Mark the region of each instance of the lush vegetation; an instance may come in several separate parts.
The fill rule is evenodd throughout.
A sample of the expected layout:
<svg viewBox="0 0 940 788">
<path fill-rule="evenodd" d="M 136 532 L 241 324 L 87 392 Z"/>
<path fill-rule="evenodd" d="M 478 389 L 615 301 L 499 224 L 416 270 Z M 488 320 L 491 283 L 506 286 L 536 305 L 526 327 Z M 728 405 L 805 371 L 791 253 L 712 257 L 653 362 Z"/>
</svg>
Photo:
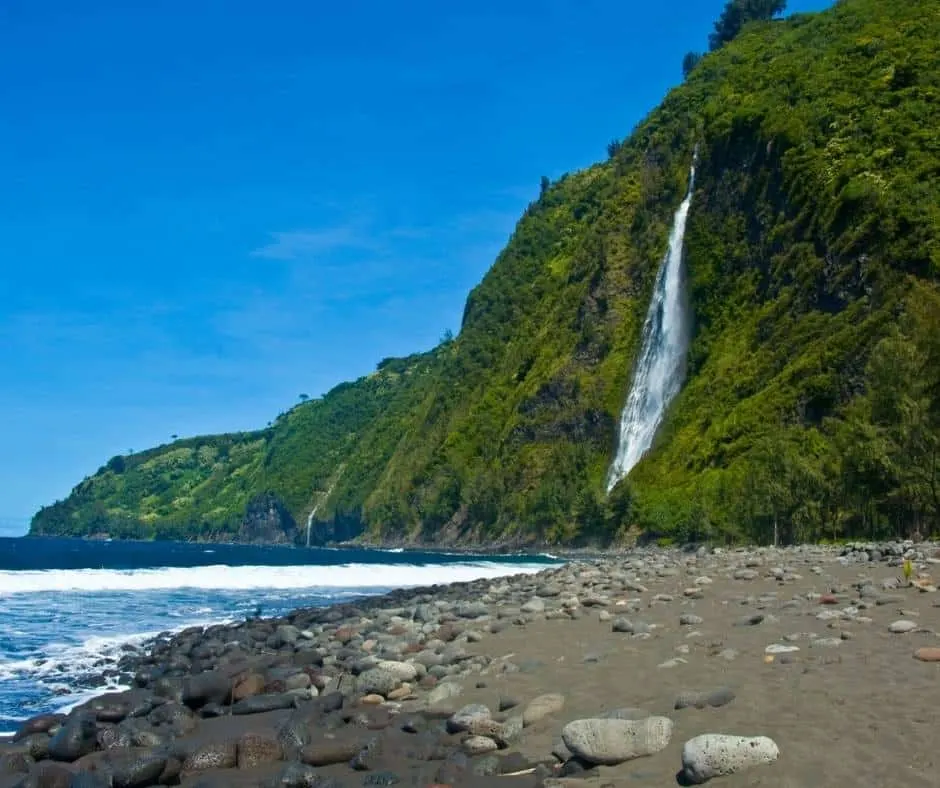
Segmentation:
<svg viewBox="0 0 940 788">
<path fill-rule="evenodd" d="M 543 185 L 487 276 L 468 297 L 461 331 L 429 354 L 383 362 L 376 374 L 297 406 L 262 433 L 193 439 L 111 461 L 67 498 L 36 515 L 33 532 L 82 533 L 105 530 L 114 535 L 235 534 L 248 502 L 269 491 L 283 501 L 298 523 L 313 521 L 384 541 L 603 542 L 632 538 L 793 540 L 938 532 L 940 523 L 940 132 L 940 19 L 933 0 L 844 0 L 825 13 L 748 24 L 690 66 L 686 80 L 626 140 L 609 144 L 606 162 Z M 695 326 L 685 388 L 673 404 L 652 450 L 608 498 L 603 483 L 652 285 L 696 145 L 700 163 L 686 239 L 688 289 Z"/>
</svg>

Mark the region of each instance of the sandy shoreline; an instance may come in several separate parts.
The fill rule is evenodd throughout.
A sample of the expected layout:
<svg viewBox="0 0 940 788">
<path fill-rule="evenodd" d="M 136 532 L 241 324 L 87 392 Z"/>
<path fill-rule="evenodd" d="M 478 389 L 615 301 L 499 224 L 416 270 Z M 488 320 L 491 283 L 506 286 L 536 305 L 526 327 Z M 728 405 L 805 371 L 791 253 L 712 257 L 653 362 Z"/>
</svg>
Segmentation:
<svg viewBox="0 0 940 788">
<path fill-rule="evenodd" d="M 940 786 L 936 720 L 940 718 L 940 664 L 914 658 L 915 651 L 940 647 L 940 598 L 927 578 L 940 576 L 940 552 L 931 544 L 875 547 L 680 552 L 654 549 L 572 563 L 535 574 L 402 591 L 320 610 L 295 612 L 283 618 L 186 631 L 154 646 L 151 655 L 129 655 L 124 667 L 136 670 L 135 690 L 87 702 L 66 717 L 48 717 L 26 726 L 17 743 L 0 744 L 0 786 L 69 785 L 76 773 L 114 785 L 376 785 L 675 785 L 685 742 L 705 733 L 771 737 L 780 751 L 776 761 L 715 779 L 715 784 L 734 786 Z M 573 753 L 559 746 L 563 729 L 577 750 L 577 720 L 593 720 L 620 709 L 620 717 L 667 717 L 672 734 L 639 757 L 619 759 L 626 734 L 647 722 L 615 720 L 589 724 L 588 748 Z M 900 566 L 906 550 L 922 589 L 908 585 Z M 681 707 L 690 693 L 699 693 L 702 707 Z"/>
</svg>

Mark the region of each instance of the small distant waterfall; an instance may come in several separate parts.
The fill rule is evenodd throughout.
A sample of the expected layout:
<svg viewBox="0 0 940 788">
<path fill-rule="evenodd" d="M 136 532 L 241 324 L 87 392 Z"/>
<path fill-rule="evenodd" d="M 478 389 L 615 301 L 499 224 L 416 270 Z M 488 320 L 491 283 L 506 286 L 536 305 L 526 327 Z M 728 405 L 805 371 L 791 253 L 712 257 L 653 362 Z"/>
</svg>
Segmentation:
<svg viewBox="0 0 940 788">
<path fill-rule="evenodd" d="M 622 414 L 617 452 L 608 474 L 607 488 L 608 494 L 619 481 L 627 475 L 649 449 L 669 404 L 681 388 L 689 339 L 689 328 L 684 301 L 682 268 L 684 236 L 693 193 L 697 157 L 696 153 L 691 166 L 688 191 L 674 216 L 668 249 L 659 269 L 643 330 L 642 345 L 627 401 Z"/>
</svg>

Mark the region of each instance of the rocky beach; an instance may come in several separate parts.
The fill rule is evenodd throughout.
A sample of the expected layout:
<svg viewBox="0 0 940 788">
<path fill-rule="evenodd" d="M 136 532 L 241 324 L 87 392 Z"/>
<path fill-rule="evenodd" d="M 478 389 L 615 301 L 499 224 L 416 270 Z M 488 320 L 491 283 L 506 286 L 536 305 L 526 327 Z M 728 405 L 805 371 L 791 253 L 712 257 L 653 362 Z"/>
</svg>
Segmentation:
<svg viewBox="0 0 940 788">
<path fill-rule="evenodd" d="M 131 690 L 99 696 L 67 713 L 33 717 L 0 746 L 0 788 L 142 788 L 155 785 L 341 788 L 345 786 L 654 786 L 710 782 L 727 786 L 900 786 L 915 788 L 940 785 L 936 722 L 940 698 L 940 598 L 935 593 L 940 549 L 930 544 L 895 543 L 830 547 L 668 550 L 651 548 L 609 557 L 577 560 L 536 574 L 401 591 L 326 608 L 297 610 L 286 616 L 188 630 L 130 647 L 118 666 Z"/>
</svg>

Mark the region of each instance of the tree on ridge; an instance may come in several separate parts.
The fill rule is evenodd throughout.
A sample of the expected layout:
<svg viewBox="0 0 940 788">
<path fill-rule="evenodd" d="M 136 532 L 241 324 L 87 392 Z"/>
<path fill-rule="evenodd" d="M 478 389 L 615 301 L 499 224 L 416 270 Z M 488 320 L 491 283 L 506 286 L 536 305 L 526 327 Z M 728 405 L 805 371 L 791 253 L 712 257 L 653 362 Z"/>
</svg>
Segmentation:
<svg viewBox="0 0 940 788">
<path fill-rule="evenodd" d="M 736 37 L 747 23 L 754 21 L 769 21 L 786 10 L 786 0 L 729 0 L 709 37 L 709 45 L 710 51 L 715 51 Z"/>
</svg>

